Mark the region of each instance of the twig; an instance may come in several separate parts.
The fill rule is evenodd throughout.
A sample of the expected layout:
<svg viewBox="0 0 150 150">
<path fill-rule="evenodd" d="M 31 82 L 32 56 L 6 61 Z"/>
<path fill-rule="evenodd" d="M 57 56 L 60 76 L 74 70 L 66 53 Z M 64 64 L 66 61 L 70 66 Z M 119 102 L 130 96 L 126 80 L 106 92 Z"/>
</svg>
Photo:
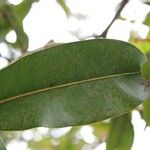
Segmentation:
<svg viewBox="0 0 150 150">
<path fill-rule="evenodd" d="M 88 38 L 92 38 L 90 37 L 98 38 L 103 37 L 101 38 L 106 38 L 108 31 L 109 30 L 111 26 L 114 22 L 120 15 L 121 12 L 126 5 L 129 1 L 130 0 L 122 0 L 122 3 L 121 1 L 120 6 L 116 13 L 116 14 L 110 23 L 103 32 L 99 35 L 94 35 L 96 34 L 90 35 L 88 36 L 83 39 Z M 82 38 L 81 40 L 83 40 Z"/>
<path fill-rule="evenodd" d="M 130 0 L 123 0 L 121 3 L 119 8 L 117 12 L 116 13 L 116 14 L 110 23 L 107 27 L 103 32 L 101 35 L 96 36 L 96 38 L 101 37 L 106 38 L 106 36 L 108 32 L 108 30 L 109 30 L 111 26 L 114 22 L 120 15 L 121 12 L 128 2 Z"/>
<path fill-rule="evenodd" d="M 1 57 L 5 59 L 10 63 L 11 61 L 9 58 L 5 57 L 0 54 L 0 58 Z"/>
</svg>

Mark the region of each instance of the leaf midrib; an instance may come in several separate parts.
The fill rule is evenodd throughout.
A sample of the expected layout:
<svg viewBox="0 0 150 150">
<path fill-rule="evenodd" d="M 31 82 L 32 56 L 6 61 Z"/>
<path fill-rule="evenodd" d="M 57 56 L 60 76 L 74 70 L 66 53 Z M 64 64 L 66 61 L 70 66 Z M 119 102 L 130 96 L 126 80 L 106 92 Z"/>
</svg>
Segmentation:
<svg viewBox="0 0 150 150">
<path fill-rule="evenodd" d="M 82 84 L 88 82 L 96 81 L 97 80 L 101 80 L 109 78 L 119 77 L 120 76 L 124 76 L 133 75 L 140 74 L 140 72 L 132 72 L 128 73 L 114 74 L 113 75 L 103 76 L 92 78 L 79 81 L 67 83 L 66 84 L 58 85 L 51 87 L 49 87 L 33 91 L 18 95 L 14 96 L 4 99 L 0 100 L 0 104 L 3 104 L 11 101 L 14 100 L 24 97 L 40 93 L 53 90 L 56 89 L 62 88 L 75 85 Z"/>
</svg>

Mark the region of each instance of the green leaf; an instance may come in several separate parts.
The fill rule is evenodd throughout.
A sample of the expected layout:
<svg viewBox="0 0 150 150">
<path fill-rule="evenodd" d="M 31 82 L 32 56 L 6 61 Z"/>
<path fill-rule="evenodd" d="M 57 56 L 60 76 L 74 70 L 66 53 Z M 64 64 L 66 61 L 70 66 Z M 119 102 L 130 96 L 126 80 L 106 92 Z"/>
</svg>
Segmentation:
<svg viewBox="0 0 150 150">
<path fill-rule="evenodd" d="M 150 62 L 150 52 L 148 52 L 147 54 L 146 52 L 147 62 Z"/>
<path fill-rule="evenodd" d="M 49 137 L 47 138 L 42 137 L 42 139 L 38 141 L 33 140 L 32 143 L 30 140 L 29 144 L 29 148 L 33 150 L 43 150 L 54 149 L 52 143 L 50 142 L 50 138 Z"/>
<path fill-rule="evenodd" d="M 13 11 L 16 17 L 21 21 L 23 21 L 24 17 L 27 15 L 30 10 L 32 6 L 33 1 L 34 2 L 38 2 L 40 0 L 24 0 L 23 2 L 16 6 L 12 6 Z"/>
<path fill-rule="evenodd" d="M 143 111 L 142 116 L 145 121 L 147 126 L 150 126 L 150 114 L 149 116 L 150 112 L 150 100 L 149 99 L 143 102 L 145 103 L 143 104 L 144 108 Z"/>
<path fill-rule="evenodd" d="M 18 13 L 20 12 L 17 13 L 16 14 L 13 8 L 14 7 L 8 6 L 7 5 L 7 10 L 9 15 L 9 23 L 13 29 L 14 29 L 17 35 L 17 40 L 15 44 L 11 44 L 16 48 L 21 48 L 22 52 L 26 52 L 28 47 L 28 37 L 26 33 L 24 31 L 22 21 L 23 21 L 22 19 L 24 18 L 21 18 L 17 15 L 22 13 Z M 23 2 L 24 4 L 24 1 L 20 4 L 20 6 Z M 25 3 L 26 1 L 28 0 L 25 0 Z M 27 2 L 27 3 L 31 3 L 29 2 Z"/>
<path fill-rule="evenodd" d="M 2 139 L 0 137 L 0 150 L 6 150 L 5 146 Z"/>
<path fill-rule="evenodd" d="M 110 129 L 110 121 L 108 122 L 100 121 L 102 122 L 94 123 L 93 122 L 92 126 L 94 130 L 93 132 L 96 137 L 98 137 L 100 143 L 105 142 L 106 142 L 106 140 L 108 136 Z"/>
<path fill-rule="evenodd" d="M 150 62 L 145 62 L 147 63 L 144 63 L 141 69 L 141 73 L 142 77 L 146 80 L 150 80 Z"/>
<path fill-rule="evenodd" d="M 22 23 L 23 19 L 22 21 L 23 18 L 20 17 L 19 14 L 21 15 L 22 14 L 18 12 L 18 13 L 14 10 L 16 10 L 15 8 L 19 6 L 16 6 L 10 5 L 6 2 L 4 2 L 2 6 L 0 5 L 1 6 L 0 9 L 0 33 L 1 33 L 0 37 L 0 41 L 6 42 L 5 41 L 5 37 L 7 33 L 11 30 L 14 30 L 15 31 L 17 35 L 17 39 L 16 43 L 8 43 L 12 46 L 16 48 L 18 48 L 22 50 L 22 52 L 26 52 L 28 47 L 28 37 L 26 33 L 24 31 Z M 24 3 L 24 2 L 25 1 L 21 2 Z"/>
<path fill-rule="evenodd" d="M 6 35 L 10 30 L 9 26 L 5 21 L 1 15 L 0 16 L 0 42 L 5 40 L 5 37 Z"/>
<path fill-rule="evenodd" d="M 130 114 L 125 114 L 123 115 L 112 119 L 110 132 L 109 135 L 107 143 L 107 150 L 127 150 L 131 149 L 133 143 L 134 135 L 133 127 L 131 123 L 131 118 Z"/>
<path fill-rule="evenodd" d="M 147 53 L 150 52 L 150 40 L 148 39 L 143 39 L 145 40 L 140 39 L 136 39 L 136 40 L 131 41 L 131 43 L 140 49 L 143 53 Z"/>
<path fill-rule="evenodd" d="M 147 35 L 146 39 L 149 40 L 150 43 L 150 30 L 147 34 Z M 149 50 L 150 52 L 150 49 Z"/>
<path fill-rule="evenodd" d="M 69 8 L 66 4 L 65 0 L 57 0 L 58 4 L 62 7 L 65 12 L 68 17 L 70 14 L 71 13 Z"/>
<path fill-rule="evenodd" d="M 22 53 L 23 52 L 26 52 L 28 47 L 28 44 L 29 40 L 27 35 L 24 31 L 22 24 L 22 22 L 20 25 L 20 23 L 16 21 L 16 27 L 14 27 L 15 29 L 15 31 L 17 35 L 17 39 L 16 43 L 12 43 L 12 45 L 16 48 L 21 48 Z"/>
<path fill-rule="evenodd" d="M 150 0 L 145 0 L 144 3 L 150 5 Z"/>
<path fill-rule="evenodd" d="M 144 23 L 145 25 L 150 26 L 150 12 L 149 12 L 146 17 Z"/>
<path fill-rule="evenodd" d="M 103 120 L 130 111 L 140 104 L 148 97 L 148 91 L 144 91 L 143 85 L 141 84 L 142 80 L 140 76 L 140 69 L 141 63 L 145 57 L 137 48 L 127 43 L 121 41 L 101 39 L 94 40 L 84 41 L 65 44 L 39 51 L 34 52 L 31 54 L 27 55 L 13 63 L 6 68 L 0 71 L 0 130 L 19 130 L 41 126 L 50 127 L 61 127 L 75 125 L 81 125 Z"/>
</svg>

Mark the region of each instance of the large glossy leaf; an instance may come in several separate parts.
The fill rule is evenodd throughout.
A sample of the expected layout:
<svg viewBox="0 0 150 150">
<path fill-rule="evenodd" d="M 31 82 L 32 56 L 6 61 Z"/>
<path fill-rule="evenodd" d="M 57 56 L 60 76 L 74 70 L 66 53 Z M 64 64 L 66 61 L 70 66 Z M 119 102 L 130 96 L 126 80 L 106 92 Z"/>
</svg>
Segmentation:
<svg viewBox="0 0 150 150">
<path fill-rule="evenodd" d="M 2 139 L 0 137 L 0 150 L 6 150 L 5 146 Z"/>
<path fill-rule="evenodd" d="M 127 150 L 131 149 L 133 143 L 134 135 L 133 127 L 131 123 L 131 118 L 130 114 L 126 114 L 121 116 L 120 116 L 112 119 L 111 126 L 111 128 L 107 143 L 107 150 Z"/>
<path fill-rule="evenodd" d="M 98 40 L 92 40 L 65 44 L 35 52 L 16 61 L 6 68 L 0 71 L 0 130 L 20 130 L 39 126 L 54 127 L 61 127 L 73 125 L 79 125 L 99 121 L 122 114 L 133 109 L 140 104 L 141 104 L 144 99 L 148 97 L 149 91 L 145 90 L 144 89 L 140 75 L 140 67 L 144 57 L 142 53 L 135 47 L 127 43 L 114 40 L 96 39 Z"/>
</svg>

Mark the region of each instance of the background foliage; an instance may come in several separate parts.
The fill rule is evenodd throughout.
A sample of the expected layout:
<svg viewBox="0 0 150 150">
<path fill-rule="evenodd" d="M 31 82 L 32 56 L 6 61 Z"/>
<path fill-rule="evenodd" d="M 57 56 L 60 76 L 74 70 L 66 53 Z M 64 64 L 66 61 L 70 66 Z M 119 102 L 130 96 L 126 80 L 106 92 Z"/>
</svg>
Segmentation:
<svg viewBox="0 0 150 150">
<path fill-rule="evenodd" d="M 62 129 L 47 129 L 39 128 L 25 131 L 13 132 L 0 132 L 0 135 L 3 139 L 6 146 L 15 141 L 21 142 L 27 145 L 28 149 L 35 150 L 47 150 L 51 149 L 58 150 L 56 149 L 72 150 L 81 149 L 85 150 L 90 149 L 96 149 L 102 142 L 107 142 L 107 150 L 113 150 L 116 148 L 123 150 L 131 149 L 133 143 L 134 137 L 134 133 L 133 126 L 131 122 L 132 115 L 129 113 L 121 116 L 110 119 L 105 121 L 92 124 L 84 126 L 71 127 Z M 0 43 L 4 43 L 8 46 L 9 54 L 6 56 L 1 56 L 9 62 L 15 59 L 18 55 L 22 55 L 23 53 L 27 52 L 29 43 L 29 39 L 27 35 L 24 30 L 23 21 L 26 16 L 30 11 L 34 3 L 38 3 L 39 0 L 24 0 L 17 5 L 12 5 L 9 1 L 5 0 L 0 0 Z M 131 30 L 130 35 L 129 42 L 141 49 L 146 54 L 150 49 L 150 30 L 145 38 L 141 37 L 137 32 Z M 136 110 L 140 112 L 141 117 L 145 120 L 147 126 L 150 126 L 150 116 L 149 118 L 150 110 L 150 101 L 146 100 L 143 105 L 139 106 Z M 68 18 L 74 16 L 80 20 L 83 16 L 73 14 L 71 9 L 68 6 L 66 0 L 57 0 L 58 5 L 64 10 Z M 78 34 L 78 32 L 71 33 L 74 34 L 78 40 L 81 40 L 89 38 L 96 38 L 100 35 L 93 34 L 86 37 Z M 6 38 L 7 34 L 11 31 L 15 32 L 17 39 L 15 42 L 9 42 Z M 150 11 L 146 16 L 141 23 L 150 28 Z M 119 19 L 123 21 L 127 19 L 123 17 L 118 13 L 115 19 Z M 91 139 L 88 139 L 88 137 L 84 137 L 84 132 L 88 132 Z M 150 2 L 148 0 L 142 2 L 149 6 Z M 130 20 L 133 24 L 135 20 Z M 100 36 L 105 38 L 106 34 L 105 36 Z M 109 29 L 108 32 L 109 35 Z"/>
</svg>

